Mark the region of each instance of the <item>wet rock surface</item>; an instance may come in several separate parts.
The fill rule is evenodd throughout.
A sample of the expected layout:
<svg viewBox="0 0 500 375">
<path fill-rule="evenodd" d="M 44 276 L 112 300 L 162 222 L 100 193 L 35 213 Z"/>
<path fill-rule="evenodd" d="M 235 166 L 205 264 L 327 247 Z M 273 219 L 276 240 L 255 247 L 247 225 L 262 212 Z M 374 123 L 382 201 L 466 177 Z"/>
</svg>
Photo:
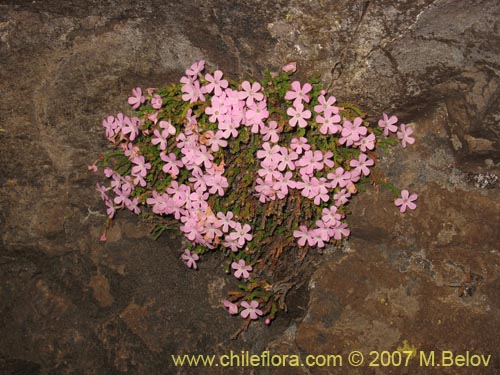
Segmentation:
<svg viewBox="0 0 500 375">
<path fill-rule="evenodd" d="M 279 353 L 306 354 L 346 353 L 351 350 L 394 350 L 406 343 L 420 350 L 449 350 L 493 355 L 491 364 L 477 374 L 499 373 L 500 367 L 500 302 L 499 203 L 500 37 L 500 6 L 497 1 L 252 1 L 205 1 L 181 2 L 49 1 L 0 1 L 0 90 L 1 94 L 0 153 L 0 372 L 8 374 L 139 374 L 190 373 L 188 368 L 174 369 L 169 354 L 272 350 Z M 221 270 L 218 255 L 204 257 L 202 272 L 187 272 L 180 260 L 181 240 L 172 233 L 155 242 L 135 217 L 122 215 L 104 244 L 99 242 L 104 211 L 94 186 L 101 179 L 86 170 L 107 146 L 99 125 L 105 115 L 127 109 L 126 100 L 132 86 L 156 87 L 178 79 L 187 65 L 199 58 L 237 78 L 258 76 L 265 66 L 275 70 L 289 61 L 298 61 L 301 79 L 320 74 L 338 99 L 359 103 L 375 120 L 383 110 L 414 126 L 416 144 L 381 156 L 378 165 L 394 184 L 419 194 L 418 209 L 403 215 L 394 207 L 392 193 L 372 188 L 352 201 L 352 237 L 344 250 L 326 251 L 319 265 L 301 280 L 306 285 L 289 297 L 291 313 L 270 325 L 255 324 L 236 341 L 229 339 L 240 327 L 239 319 L 229 319 L 219 303 L 228 282 Z M 309 369 L 253 369 L 254 373 L 331 373 L 331 369 L 317 367 Z M 359 367 L 349 373 L 417 373 L 417 367 L 382 369 Z M 452 368 L 447 373 L 470 373 L 470 368 Z M 194 373 L 219 373 L 215 367 Z M 234 369 L 234 373 L 251 373 L 248 369 Z"/>
</svg>

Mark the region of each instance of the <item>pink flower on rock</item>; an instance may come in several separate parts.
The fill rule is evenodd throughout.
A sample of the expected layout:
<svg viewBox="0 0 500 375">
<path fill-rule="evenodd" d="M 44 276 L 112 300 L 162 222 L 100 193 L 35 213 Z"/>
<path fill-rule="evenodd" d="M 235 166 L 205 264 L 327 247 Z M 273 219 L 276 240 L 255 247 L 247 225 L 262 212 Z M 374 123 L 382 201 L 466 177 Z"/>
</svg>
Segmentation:
<svg viewBox="0 0 500 375">
<path fill-rule="evenodd" d="M 248 316 L 252 320 L 254 320 L 258 319 L 258 316 L 262 316 L 263 312 L 259 309 L 258 310 L 259 304 L 256 300 L 250 302 L 250 304 L 249 304 L 245 301 L 241 302 L 241 305 L 244 309 L 240 314 L 242 318 L 246 319 Z"/>
<path fill-rule="evenodd" d="M 237 304 L 231 302 L 227 300 L 225 300 L 224 299 L 223 304 L 228 310 L 228 312 L 230 315 L 234 315 L 238 313 L 238 308 Z"/>
<path fill-rule="evenodd" d="M 296 62 L 291 62 L 282 67 L 282 70 L 285 72 L 292 73 L 296 71 L 297 70 L 297 66 Z"/>
<path fill-rule="evenodd" d="M 373 160 L 368 158 L 366 154 L 362 153 L 361 153 L 358 160 L 354 159 L 350 161 L 350 166 L 354 168 L 352 172 L 350 173 L 354 173 L 360 175 L 362 172 L 364 176 L 368 176 L 370 174 L 370 170 L 369 167 L 374 165 L 374 161 Z"/>
<path fill-rule="evenodd" d="M 188 268 L 198 269 L 197 264 L 196 262 L 199 260 L 199 256 L 197 254 L 189 252 L 191 251 L 189 250 L 187 248 L 182 256 L 182 258 L 186 264 Z"/>
<path fill-rule="evenodd" d="M 200 61 L 193 63 L 190 68 L 185 71 L 186 75 L 191 77 L 195 77 L 204 70 L 205 62 L 204 60 L 200 60 Z"/>
<path fill-rule="evenodd" d="M 416 201 L 419 195 L 415 194 L 409 194 L 408 190 L 402 190 L 401 193 L 401 198 L 396 199 L 395 201 L 395 205 L 399 207 L 400 205 L 400 212 L 403 213 L 405 212 L 407 208 L 411 210 L 415 210 L 416 208 L 416 204 L 412 202 Z"/>
<path fill-rule="evenodd" d="M 407 144 L 413 144 L 416 140 L 410 135 L 413 134 L 413 130 L 408 125 L 402 124 L 401 123 L 400 128 L 401 129 L 397 132 L 397 136 L 399 140 L 400 139 L 402 143 L 402 147 L 405 148 Z"/>
<path fill-rule="evenodd" d="M 242 277 L 245 279 L 249 278 L 250 275 L 249 272 L 252 271 L 252 266 L 246 264 L 245 260 L 241 259 L 237 262 L 232 262 L 231 267 L 231 268 L 235 270 L 234 275 L 235 277 L 239 279 Z"/>
<path fill-rule="evenodd" d="M 388 137 L 390 131 L 391 132 L 396 132 L 398 128 L 395 124 L 398 122 L 398 118 L 396 116 L 392 116 L 389 118 L 387 114 L 383 112 L 383 118 L 378 121 L 378 126 L 384 129 L 383 134 Z"/>
<path fill-rule="evenodd" d="M 128 98 L 128 103 L 133 106 L 132 107 L 133 109 L 137 109 L 145 101 L 145 97 L 142 94 L 142 89 L 139 87 L 136 88 L 132 90 L 133 94 L 134 95 Z"/>
</svg>

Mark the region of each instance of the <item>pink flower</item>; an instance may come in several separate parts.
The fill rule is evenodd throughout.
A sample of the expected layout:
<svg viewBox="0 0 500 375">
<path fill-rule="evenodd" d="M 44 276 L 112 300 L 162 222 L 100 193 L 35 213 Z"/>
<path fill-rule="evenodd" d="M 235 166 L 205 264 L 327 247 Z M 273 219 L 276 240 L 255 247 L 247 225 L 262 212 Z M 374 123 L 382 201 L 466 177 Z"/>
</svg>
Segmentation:
<svg viewBox="0 0 500 375">
<path fill-rule="evenodd" d="M 361 137 L 367 134 L 367 128 L 362 125 L 362 120 L 360 117 L 356 117 L 353 122 L 348 121 L 344 121 L 342 130 L 341 134 L 342 136 L 339 140 L 340 144 L 346 144 L 346 146 L 351 146 L 355 142 L 359 141 Z"/>
<path fill-rule="evenodd" d="M 167 130 L 162 130 L 161 134 L 158 129 L 155 129 L 153 133 L 154 137 L 152 138 L 151 143 L 154 145 L 159 145 L 160 150 L 165 150 L 167 145 L 167 138 L 169 134 Z"/>
<path fill-rule="evenodd" d="M 205 135 L 207 139 L 207 143 L 210 147 L 212 152 L 217 152 L 221 148 L 225 148 L 228 144 L 228 142 L 224 139 L 224 135 L 222 131 L 218 130 L 214 135 L 213 131 L 209 131 L 205 132 Z"/>
<path fill-rule="evenodd" d="M 131 211 L 138 215 L 141 211 L 139 207 L 138 206 L 139 203 L 138 198 L 134 198 L 131 200 L 129 199 L 125 200 L 125 206 Z"/>
<path fill-rule="evenodd" d="M 372 133 L 367 136 L 363 137 L 358 141 L 353 144 L 361 149 L 361 151 L 365 152 L 368 150 L 373 150 L 375 146 L 375 142 L 376 140 L 375 135 Z"/>
<path fill-rule="evenodd" d="M 334 134 L 342 132 L 342 127 L 340 124 L 341 118 L 339 115 L 335 115 L 330 111 L 325 111 L 324 116 L 319 115 L 316 117 L 316 121 L 318 124 L 322 124 L 319 131 L 323 134 Z"/>
<path fill-rule="evenodd" d="M 114 116 L 108 116 L 107 118 L 102 121 L 102 124 L 105 129 L 106 136 L 107 138 L 111 138 L 117 133 L 118 129 L 117 130 L 118 125 L 115 121 L 115 120 Z"/>
<path fill-rule="evenodd" d="M 296 183 L 292 178 L 292 172 L 288 171 L 283 175 L 281 173 L 280 175 L 277 179 L 277 180 L 273 185 L 273 189 L 277 191 L 278 193 L 278 197 L 281 199 L 288 194 L 289 190 L 287 189 L 291 188 L 295 188 L 296 187 Z"/>
<path fill-rule="evenodd" d="M 155 109 L 160 109 L 163 103 L 162 100 L 161 96 L 157 94 L 155 94 L 151 101 L 152 107 Z"/>
<path fill-rule="evenodd" d="M 235 227 L 234 228 L 234 232 L 231 232 L 228 236 L 229 239 L 232 239 L 237 241 L 238 245 L 243 246 L 245 243 L 245 241 L 251 241 L 253 237 L 249 232 L 251 231 L 251 226 L 248 224 L 244 224 L 242 227 L 241 223 L 236 223 Z"/>
<path fill-rule="evenodd" d="M 307 119 L 311 119 L 311 112 L 308 110 L 304 110 L 304 106 L 301 102 L 297 103 L 295 107 L 289 107 L 287 110 L 287 114 L 291 117 L 289 121 L 290 126 L 294 127 L 298 124 L 299 128 L 303 128 L 307 126 Z"/>
<path fill-rule="evenodd" d="M 332 227 L 336 225 L 342 219 L 342 215 L 337 212 L 337 210 L 338 210 L 336 206 L 332 206 L 329 208 L 324 208 L 322 211 L 322 221 L 330 227 Z"/>
<path fill-rule="evenodd" d="M 354 159 L 350 161 L 350 166 L 354 168 L 354 170 L 350 173 L 354 173 L 359 175 L 362 172 L 364 176 L 368 176 L 370 173 L 369 167 L 374 165 L 374 161 L 373 160 L 368 158 L 366 154 L 362 153 L 361 153 L 358 160 Z"/>
<path fill-rule="evenodd" d="M 177 160 L 176 154 L 172 153 L 171 153 L 167 156 L 165 153 L 161 152 L 160 155 L 161 159 L 167 163 L 162 167 L 163 172 L 168 173 L 174 178 L 178 175 L 180 171 L 179 168 L 183 167 L 185 165 L 181 162 L 183 161 Z"/>
<path fill-rule="evenodd" d="M 245 260 L 241 259 L 237 262 L 232 262 L 231 267 L 231 268 L 235 270 L 234 276 L 239 279 L 242 277 L 245 279 L 249 278 L 250 274 L 249 275 L 249 271 L 252 271 L 252 266 L 246 264 Z"/>
<path fill-rule="evenodd" d="M 89 165 L 87 166 L 88 170 L 93 172 L 97 172 L 98 168 L 94 163 L 93 165 Z"/>
<path fill-rule="evenodd" d="M 139 87 L 136 88 L 132 90 L 133 94 L 133 96 L 128 98 L 128 102 L 131 106 L 132 104 L 133 109 L 137 109 L 145 101 L 145 97 L 142 94 L 142 89 Z"/>
<path fill-rule="evenodd" d="M 410 127 L 404 124 L 400 124 L 400 129 L 397 133 L 397 137 L 402 141 L 402 147 L 405 148 L 407 143 L 412 145 L 415 141 L 415 139 L 410 135 L 414 132 L 413 131 Z"/>
<path fill-rule="evenodd" d="M 303 175 L 312 175 L 314 172 L 314 170 L 322 170 L 324 166 L 323 159 L 323 153 L 319 150 L 313 151 L 306 151 L 300 159 L 295 162 L 296 166 L 301 167 L 300 172 Z"/>
<path fill-rule="evenodd" d="M 262 316 L 263 312 L 259 309 L 258 310 L 259 304 L 256 300 L 250 302 L 250 304 L 249 304 L 245 301 L 242 302 L 241 305 L 244 309 L 240 314 L 242 318 L 246 319 L 248 316 L 252 320 L 258 319 L 258 316 Z"/>
<path fill-rule="evenodd" d="M 197 79 L 196 81 L 192 83 L 193 84 L 188 83 L 182 86 L 181 90 L 184 94 L 182 96 L 182 100 L 186 101 L 187 102 L 193 103 L 197 101 L 204 101 L 206 100 L 201 90 L 200 85 L 200 83 Z"/>
<path fill-rule="evenodd" d="M 233 228 L 236 226 L 236 222 L 231 219 L 235 216 L 234 215 L 231 211 L 228 211 L 227 214 L 220 212 L 217 213 L 217 218 L 218 218 L 222 228 L 223 232 L 227 233 L 229 230 L 229 228 Z"/>
<path fill-rule="evenodd" d="M 222 78 L 223 74 L 221 70 L 216 70 L 213 75 L 206 73 L 205 78 L 208 84 L 202 87 L 203 93 L 209 93 L 213 91 L 215 96 L 219 96 L 223 93 L 222 89 L 228 88 L 228 81 Z"/>
<path fill-rule="evenodd" d="M 301 87 L 300 82 L 294 81 L 291 85 L 292 90 L 288 91 L 285 95 L 285 100 L 294 100 L 294 105 L 295 107 L 303 101 L 309 104 L 309 96 L 307 95 L 312 89 L 312 84 L 306 83 Z"/>
<path fill-rule="evenodd" d="M 315 245 L 314 244 L 314 241 L 311 234 L 310 230 L 305 226 L 301 225 L 297 231 L 296 229 L 293 233 L 293 237 L 298 238 L 298 245 L 301 246 L 305 246 L 306 242 L 311 246 Z"/>
<path fill-rule="evenodd" d="M 282 67 L 282 70 L 285 72 L 292 73 L 296 71 L 297 69 L 297 63 L 295 62 L 291 62 Z"/>
<path fill-rule="evenodd" d="M 417 194 L 409 194 L 408 190 L 402 190 L 401 193 L 401 198 L 396 199 L 395 201 L 395 205 L 397 206 L 401 206 L 400 209 L 400 213 L 404 213 L 408 207 L 411 211 L 416 209 L 416 204 L 412 202 L 416 200 L 417 200 L 418 196 Z"/>
<path fill-rule="evenodd" d="M 281 131 L 276 121 L 269 121 L 268 127 L 264 126 L 261 126 L 260 131 L 260 132 L 263 136 L 263 141 L 278 142 L 279 138 L 278 132 L 279 134 Z"/>
<path fill-rule="evenodd" d="M 257 158 L 262 159 L 265 161 L 273 162 L 277 163 L 278 162 L 280 158 L 279 154 L 281 149 L 279 145 L 275 145 L 271 146 L 272 145 L 268 142 L 264 142 L 262 145 L 262 149 L 257 151 Z"/>
<path fill-rule="evenodd" d="M 214 123 L 220 121 L 221 121 L 222 116 L 227 113 L 229 108 L 225 105 L 224 100 L 219 97 L 216 96 L 212 98 L 211 102 L 211 106 L 210 106 L 205 109 L 205 113 L 209 115 L 210 115 L 209 120 L 210 122 Z"/>
<path fill-rule="evenodd" d="M 255 186 L 255 190 L 256 190 L 258 194 L 257 195 L 259 198 L 260 203 L 264 203 L 270 200 L 275 200 L 275 191 L 273 188 L 273 177 L 269 177 L 263 180 L 260 178 L 256 178 L 257 185 Z"/>
<path fill-rule="evenodd" d="M 242 91 L 239 92 L 238 96 L 240 100 L 245 100 L 246 98 L 246 105 L 249 106 L 256 101 L 262 101 L 264 97 L 264 95 L 263 94 L 258 92 L 262 87 L 259 82 L 255 82 L 252 84 L 249 83 L 251 82 L 245 81 L 243 82 L 242 83 Z"/>
<path fill-rule="evenodd" d="M 191 77 L 195 77 L 202 71 L 203 71 L 205 65 L 205 61 L 204 60 L 200 60 L 200 61 L 193 63 L 190 68 L 185 71 L 186 75 Z"/>
<path fill-rule="evenodd" d="M 278 161 L 277 160 L 278 166 L 278 170 L 283 171 L 287 168 L 291 170 L 295 170 L 295 162 L 298 158 L 298 154 L 297 153 L 293 151 L 289 151 L 287 147 L 281 147 L 280 150 Z"/>
<path fill-rule="evenodd" d="M 392 116 L 389 118 L 387 114 L 383 112 L 383 118 L 378 121 L 378 126 L 384 129 L 383 134 L 388 137 L 389 133 L 390 132 L 394 132 L 393 133 L 397 131 L 397 126 L 393 124 L 397 123 L 398 119 L 396 116 Z"/>
<path fill-rule="evenodd" d="M 158 122 L 158 118 L 157 117 L 159 113 L 158 111 L 148 115 L 147 118 L 155 124 Z"/>
<path fill-rule="evenodd" d="M 224 299 L 223 304 L 227 309 L 228 307 L 228 312 L 230 315 L 234 315 L 238 313 L 238 308 L 237 304 L 235 304 L 227 300 L 225 300 Z"/>
<path fill-rule="evenodd" d="M 133 166 L 131 171 L 134 176 L 137 176 L 146 177 L 147 173 L 147 170 L 151 169 L 151 164 L 145 162 L 145 158 L 143 156 L 139 156 L 132 159 L 132 163 L 136 164 L 137 165 Z"/>
<path fill-rule="evenodd" d="M 310 150 L 311 146 L 307 143 L 309 141 L 304 137 L 300 137 L 299 139 L 295 138 L 294 137 L 291 141 L 290 148 L 300 155 L 304 151 Z"/>
<path fill-rule="evenodd" d="M 330 96 L 327 101 L 324 95 L 319 95 L 318 100 L 319 104 L 314 107 L 314 111 L 317 113 L 327 112 L 329 111 L 335 114 L 339 114 L 339 108 L 333 105 L 336 101 L 336 99 L 334 96 Z"/>
<path fill-rule="evenodd" d="M 123 122 L 122 133 L 125 135 L 129 134 L 129 139 L 132 141 L 138 136 L 139 132 L 139 119 L 135 117 L 133 118 L 125 117 Z"/>
<path fill-rule="evenodd" d="M 213 175 L 209 175 L 206 179 L 206 184 L 209 188 L 210 186 L 209 193 L 212 194 L 216 194 L 216 193 L 220 196 L 224 196 L 225 190 L 223 190 L 229 186 L 229 185 L 226 178 L 220 173 L 216 173 Z"/>
<path fill-rule="evenodd" d="M 197 264 L 196 262 L 199 260 L 199 256 L 197 254 L 193 253 L 193 255 L 187 248 L 182 256 L 182 258 L 186 264 L 188 268 L 198 269 Z"/>
<path fill-rule="evenodd" d="M 267 109 L 267 104 L 265 100 L 256 103 L 252 103 L 247 107 L 249 107 L 246 113 L 246 125 L 250 126 L 251 124 L 252 128 L 251 129 L 252 133 L 257 133 L 261 132 L 261 128 L 265 125 L 263 121 L 265 119 L 270 115 Z"/>
<path fill-rule="evenodd" d="M 336 240 L 341 240 L 343 236 L 344 237 L 348 237 L 350 235 L 350 231 L 351 230 L 347 229 L 347 224 L 339 222 L 337 222 L 335 226 L 331 229 L 333 229 L 333 235 L 332 237 Z"/>
<path fill-rule="evenodd" d="M 335 204 L 337 207 L 345 204 L 348 202 L 350 197 L 351 197 L 351 193 L 349 192 L 345 189 L 341 189 L 338 193 L 334 194 Z"/>
</svg>

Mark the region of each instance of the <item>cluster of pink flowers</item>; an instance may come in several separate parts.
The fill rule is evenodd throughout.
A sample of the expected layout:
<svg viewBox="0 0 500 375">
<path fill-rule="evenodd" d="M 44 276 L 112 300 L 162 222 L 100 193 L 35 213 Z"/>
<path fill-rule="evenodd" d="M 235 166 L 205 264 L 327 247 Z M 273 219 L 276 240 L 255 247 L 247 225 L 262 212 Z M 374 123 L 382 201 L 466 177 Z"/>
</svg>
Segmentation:
<svg viewBox="0 0 500 375">
<path fill-rule="evenodd" d="M 311 201 L 317 210 L 319 219 L 308 225 L 301 223 L 293 233 L 298 245 L 324 247 L 327 242 L 348 237 L 350 232 L 345 222 L 344 207 L 357 191 L 355 184 L 371 173 L 370 169 L 375 163 L 369 155 L 376 145 L 376 135 L 366 126 L 361 117 L 346 119 L 334 96 L 328 96 L 325 90 L 313 96 L 313 85 L 294 81 L 284 96 L 288 118 L 284 121 L 279 121 L 271 115 L 264 89 L 259 82 L 243 81 L 239 88 L 231 87 L 220 70 L 204 74 L 205 63 L 202 59 L 186 70 L 177 95 L 187 106 L 180 116 L 182 120 L 172 118 L 167 111 L 163 111 L 164 99 L 155 89 L 134 88 L 127 102 L 136 110 L 147 109 L 141 118 L 126 116 L 122 113 L 105 118 L 102 123 L 107 138 L 115 145 L 119 145 L 130 166 L 123 174 L 118 165 L 115 170 L 107 166 L 103 172 L 110 181 L 109 186 L 96 185 L 107 207 L 107 215 L 112 220 L 117 209 L 126 208 L 136 214 L 141 214 L 141 205 L 148 206 L 155 215 L 172 215 L 179 223 L 179 228 L 191 243 L 210 249 L 223 247 L 234 253 L 232 268 L 237 279 L 248 279 L 253 268 L 238 255 L 246 251 L 254 236 L 251 225 L 240 218 L 231 210 L 214 209 L 208 201 L 224 196 L 229 186 L 226 167 L 221 153 L 244 129 L 263 140 L 255 154 L 259 164 L 252 187 L 254 196 L 262 203 L 285 199 L 293 193 Z M 398 117 L 385 114 L 378 124 L 385 136 L 395 132 L 404 146 L 414 143 L 411 128 L 404 124 L 397 126 Z M 304 136 L 311 129 L 315 130 L 323 137 L 335 136 L 339 146 L 353 150 L 348 159 L 339 161 L 331 150 L 318 147 L 312 138 Z M 230 314 L 239 314 L 244 318 L 257 319 L 262 313 L 256 300 L 238 303 L 224 302 Z M 407 209 L 415 209 L 417 196 L 405 190 L 395 203 L 403 213 Z M 188 268 L 197 269 L 198 254 L 187 249 L 181 257 Z M 159 188 L 151 187 L 160 170 L 167 182 Z M 293 63 L 283 67 L 284 71 L 293 72 L 297 68 Z M 289 137 L 282 135 L 300 129 L 300 135 Z M 194 109 L 202 102 L 202 112 Z M 95 165 L 88 168 L 95 170 Z"/>
</svg>

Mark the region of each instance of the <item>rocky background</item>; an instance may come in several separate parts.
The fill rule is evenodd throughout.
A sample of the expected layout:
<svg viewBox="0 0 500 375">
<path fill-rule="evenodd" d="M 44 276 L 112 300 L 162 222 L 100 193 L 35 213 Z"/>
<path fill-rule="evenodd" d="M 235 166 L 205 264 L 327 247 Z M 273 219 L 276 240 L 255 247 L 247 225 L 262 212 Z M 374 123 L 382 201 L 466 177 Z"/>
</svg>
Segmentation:
<svg viewBox="0 0 500 375">
<path fill-rule="evenodd" d="M 170 354 L 271 350 L 276 353 L 323 354 L 407 348 L 493 355 L 488 368 L 443 368 L 443 373 L 498 374 L 500 370 L 500 256 L 499 237 L 500 3 L 496 0 L 421 0 L 349 1 L 308 0 L 200 1 L 0 0 L 0 374 L 158 374 L 219 373 L 218 369 L 175 369 Z M 394 205 L 392 193 L 372 189 L 353 200 L 352 237 L 344 249 L 327 251 L 312 265 L 288 300 L 290 312 L 268 327 L 258 322 L 236 340 L 229 339 L 240 327 L 240 319 L 230 319 L 219 303 L 229 280 L 221 273 L 218 255 L 204 257 L 201 272 L 187 272 L 179 257 L 183 246 L 174 232 L 155 242 L 135 217 L 122 215 L 104 244 L 99 242 L 103 220 L 103 206 L 94 188 L 100 177 L 86 170 L 107 146 L 99 123 L 105 115 L 127 110 L 126 100 L 132 87 L 157 87 L 177 79 L 192 62 L 203 57 L 210 66 L 238 78 L 259 77 L 264 67 L 276 71 L 287 62 L 297 61 L 301 80 L 318 74 L 339 100 L 357 102 L 376 120 L 383 110 L 414 126 L 417 142 L 403 151 L 399 146 L 389 155 L 382 154 L 378 164 L 396 185 L 419 193 L 418 210 L 401 215 Z M 289 369 L 232 368 L 232 374 L 329 374 L 334 368 Z M 427 373 L 413 364 L 410 368 L 345 368 L 352 374 Z"/>
</svg>

